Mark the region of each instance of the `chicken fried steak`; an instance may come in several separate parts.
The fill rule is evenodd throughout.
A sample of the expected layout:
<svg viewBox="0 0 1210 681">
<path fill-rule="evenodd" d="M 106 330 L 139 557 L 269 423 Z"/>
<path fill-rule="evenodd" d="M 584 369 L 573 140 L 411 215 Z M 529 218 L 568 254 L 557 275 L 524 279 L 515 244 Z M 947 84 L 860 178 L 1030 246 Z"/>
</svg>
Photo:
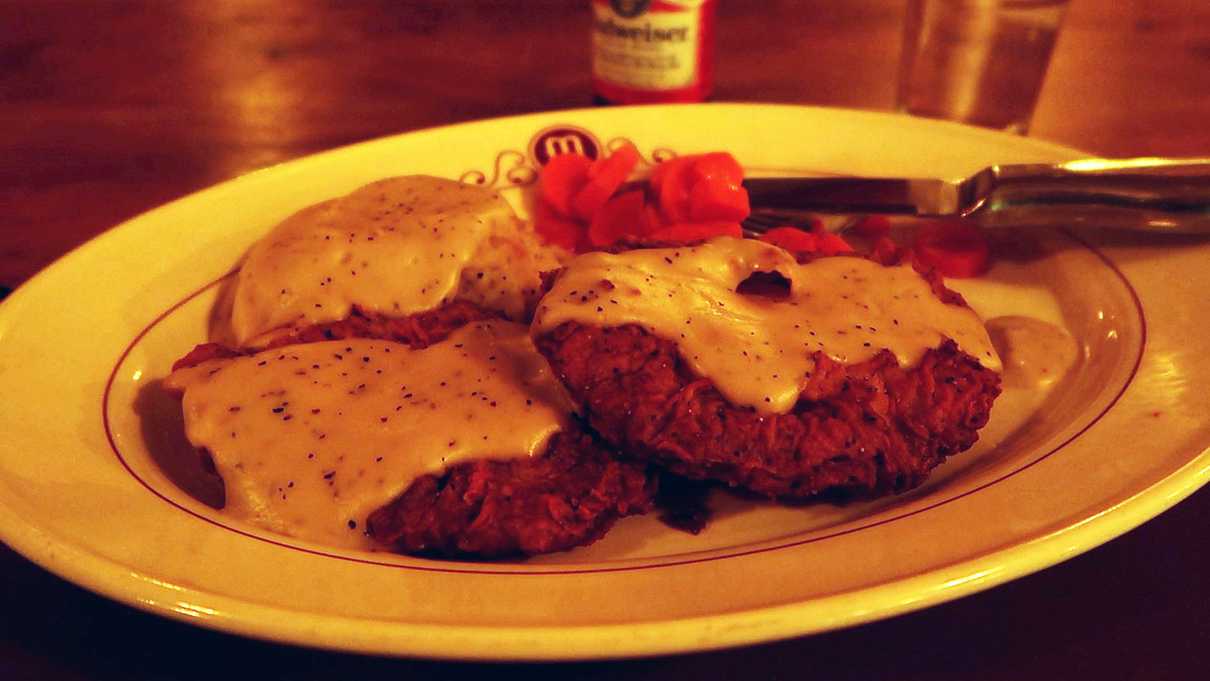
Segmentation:
<svg viewBox="0 0 1210 681">
<path fill-rule="evenodd" d="M 238 351 L 207 343 L 178 362 L 167 385 L 183 393 L 187 430 L 193 444 L 208 451 L 227 487 L 228 512 L 266 528 L 326 544 L 354 548 L 388 547 L 399 552 L 452 557 L 490 558 L 565 550 L 597 540 L 619 518 L 649 510 L 657 484 L 644 463 L 618 461 L 580 427 L 544 360 L 534 350 L 524 327 L 501 319 L 463 301 L 397 320 L 358 311 L 346 320 L 303 328 L 262 351 Z"/>
<path fill-rule="evenodd" d="M 620 517 L 648 512 L 652 506 L 654 483 L 641 465 L 620 461 L 584 432 L 566 431 L 553 436 L 543 457 L 504 461 L 481 460 L 457 465 L 439 475 L 427 475 L 415 481 L 402 496 L 369 516 L 369 533 L 377 540 L 403 553 L 459 557 L 490 557 L 543 554 L 586 545 L 601 537 Z"/>
<path fill-rule="evenodd" d="M 973 445 L 999 391 L 998 362 L 980 322 L 956 295 L 906 266 L 888 267 L 855 257 L 826 258 L 802 264 L 770 246 L 723 239 L 695 247 L 585 256 L 572 262 L 540 304 L 535 324 L 536 344 L 601 437 L 633 458 L 656 463 L 685 477 L 716 480 L 770 497 L 795 500 L 826 493 L 869 495 L 901 491 L 920 484 L 937 464 Z M 791 283 L 783 301 L 737 294 L 738 285 L 754 272 L 777 272 Z"/>
<path fill-rule="evenodd" d="M 817 352 L 816 369 L 793 410 L 786 414 L 766 414 L 730 403 L 709 380 L 699 377 L 681 360 L 676 344 L 655 337 L 637 325 L 603 329 L 569 322 L 538 338 L 537 345 L 587 413 L 590 425 L 609 443 L 641 459 L 652 461 L 688 478 L 720 480 L 770 497 L 801 498 L 827 492 L 874 494 L 908 489 L 922 483 L 930 471 L 948 456 L 972 447 L 999 391 L 997 374 L 981 367 L 950 342 L 927 353 L 918 367 L 903 370 L 888 351 L 857 365 L 842 365 Z"/>
</svg>

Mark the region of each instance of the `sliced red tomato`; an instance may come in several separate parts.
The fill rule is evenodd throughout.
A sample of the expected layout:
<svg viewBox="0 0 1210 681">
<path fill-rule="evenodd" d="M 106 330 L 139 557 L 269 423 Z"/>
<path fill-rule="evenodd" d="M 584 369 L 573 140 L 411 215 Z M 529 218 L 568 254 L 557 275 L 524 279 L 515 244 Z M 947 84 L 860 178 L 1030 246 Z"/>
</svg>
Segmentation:
<svg viewBox="0 0 1210 681">
<path fill-rule="evenodd" d="M 691 162 L 694 157 L 678 157 L 663 161 L 657 164 L 653 170 L 648 182 L 653 194 L 658 196 L 667 175 L 674 170 Z"/>
<path fill-rule="evenodd" d="M 693 157 L 693 181 L 723 181 L 737 187 L 742 183 L 744 175 L 742 167 L 732 155 L 726 152 L 713 152 Z"/>
<path fill-rule="evenodd" d="M 691 171 L 695 157 L 683 157 L 662 163 L 653 179 L 653 188 L 662 217 L 667 224 L 675 224 L 689 221 L 689 198 L 692 187 Z"/>
<path fill-rule="evenodd" d="M 535 221 L 536 230 L 548 241 L 568 249 L 580 251 L 606 247 L 628 236 L 673 242 L 696 241 L 724 235 L 742 237 L 740 223 L 750 212 L 748 194 L 742 186 L 743 169 L 731 154 L 720 152 L 676 158 L 659 164 L 651 175 L 647 193 L 637 190 L 614 196 L 641 159 L 634 145 L 626 143 L 607 157 L 592 162 L 582 155 L 564 154 L 551 159 L 543 170 L 540 180 L 541 199 Z M 647 196 L 653 197 L 653 203 L 647 204 Z"/>
<path fill-rule="evenodd" d="M 539 202 L 535 215 L 534 224 L 534 229 L 546 242 L 563 248 L 572 252 L 577 252 L 584 239 L 585 227 L 578 222 L 564 217 L 558 214 L 553 207 L 544 202 Z"/>
<path fill-rule="evenodd" d="M 875 261 L 888 266 L 897 264 L 902 260 L 903 252 L 899 245 L 889 237 L 883 236 L 875 239 L 870 249 L 870 257 Z"/>
<path fill-rule="evenodd" d="M 822 255 L 829 256 L 854 252 L 854 248 L 845 240 L 839 235 L 825 231 L 818 231 L 814 233 L 818 241 L 818 252 Z"/>
<path fill-rule="evenodd" d="M 819 248 L 819 242 L 816 234 L 791 226 L 783 226 L 768 230 L 759 237 L 762 241 L 778 246 L 793 253 L 816 253 Z"/>
<path fill-rule="evenodd" d="M 694 222 L 717 221 L 729 221 L 739 222 L 748 217 L 750 210 L 748 193 L 744 188 L 723 178 L 699 179 L 690 191 L 688 200 L 689 218 Z"/>
<path fill-rule="evenodd" d="M 573 216 L 571 204 L 573 198 L 588 181 L 588 171 L 593 162 L 587 157 L 580 154 L 567 153 L 557 155 L 550 159 L 542 169 L 539 180 L 540 197 L 562 217 L 568 218 Z"/>
<path fill-rule="evenodd" d="M 854 248 L 842 237 L 829 231 L 822 219 L 816 217 L 811 219 L 811 231 L 816 237 L 818 245 L 817 250 L 818 255 L 829 256 L 854 252 Z"/>
<path fill-rule="evenodd" d="M 617 149 L 607 157 L 598 160 L 592 163 L 587 172 L 588 182 L 572 197 L 571 206 L 573 215 L 583 220 L 590 221 L 595 214 L 621 186 L 638 163 L 639 154 L 635 145 L 627 143 Z"/>
<path fill-rule="evenodd" d="M 664 221 L 670 224 L 686 222 L 740 221 L 749 215 L 748 193 L 742 188 L 743 170 L 734 157 L 724 151 L 680 157 L 661 163 L 652 174 L 650 185 Z"/>
<path fill-rule="evenodd" d="M 928 220 L 917 229 L 912 248 L 915 259 L 921 264 L 935 269 L 944 276 L 958 278 L 977 276 L 985 271 L 989 263 L 990 249 L 986 238 L 980 228 L 968 221 L 958 219 Z"/>
<path fill-rule="evenodd" d="M 699 241 L 722 236 L 742 237 L 742 228 L 738 222 L 705 222 L 701 223 L 679 223 L 666 226 L 647 234 L 647 238 L 653 241 L 680 243 Z"/>
<path fill-rule="evenodd" d="M 854 251 L 851 245 L 838 235 L 828 232 L 821 221 L 814 220 L 810 231 L 790 226 L 777 227 L 769 230 L 760 237 L 763 241 L 773 244 L 795 253 L 804 253 L 830 256 Z"/>
<path fill-rule="evenodd" d="M 850 230 L 855 234 L 865 237 L 872 238 L 884 237 L 888 234 L 891 228 L 891 221 L 887 216 L 881 215 L 869 215 L 861 218 L 851 226 Z"/>
<path fill-rule="evenodd" d="M 627 236 L 641 236 L 645 209 L 645 200 L 643 190 L 633 190 L 618 195 L 608 200 L 604 206 L 596 212 L 588 228 L 588 239 L 592 246 L 600 248 L 608 246 Z"/>
<path fill-rule="evenodd" d="M 644 209 L 643 218 L 640 224 L 640 236 L 645 236 L 653 232 L 662 228 L 665 224 L 657 206 L 652 203 L 647 203 Z"/>
<path fill-rule="evenodd" d="M 624 181 L 637 164 L 640 158 L 637 147 L 631 143 L 627 142 L 619 146 L 608 155 L 594 161 L 589 173 L 589 177 L 594 180 L 600 178 L 618 182 Z"/>
</svg>

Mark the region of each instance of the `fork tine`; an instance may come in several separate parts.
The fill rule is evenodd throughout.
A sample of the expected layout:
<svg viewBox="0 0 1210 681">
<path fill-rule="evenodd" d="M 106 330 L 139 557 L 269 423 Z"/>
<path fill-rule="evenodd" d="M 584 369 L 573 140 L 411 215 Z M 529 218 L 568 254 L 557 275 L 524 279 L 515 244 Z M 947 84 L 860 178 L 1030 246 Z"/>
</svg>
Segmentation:
<svg viewBox="0 0 1210 681">
<path fill-rule="evenodd" d="M 785 226 L 791 226 L 810 231 L 815 228 L 814 220 L 820 220 L 822 216 L 801 214 L 797 215 L 772 211 L 752 212 L 741 224 L 747 235 L 756 236 L 764 233 L 776 227 Z M 861 215 L 847 215 L 845 216 L 833 216 L 834 219 L 822 218 L 829 231 L 838 234 L 843 234 L 861 219 Z"/>
<path fill-rule="evenodd" d="M 801 220 L 796 220 L 787 216 L 775 213 L 751 213 L 742 223 L 742 227 L 746 230 L 755 234 L 761 234 L 775 227 L 787 225 L 798 226 L 805 226 Z"/>
</svg>

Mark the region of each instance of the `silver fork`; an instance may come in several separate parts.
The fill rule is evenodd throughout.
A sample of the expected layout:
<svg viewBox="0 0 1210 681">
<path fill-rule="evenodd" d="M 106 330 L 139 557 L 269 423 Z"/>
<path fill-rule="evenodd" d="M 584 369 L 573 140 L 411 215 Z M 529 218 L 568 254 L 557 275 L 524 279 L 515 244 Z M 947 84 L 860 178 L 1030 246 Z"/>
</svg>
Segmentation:
<svg viewBox="0 0 1210 681">
<path fill-rule="evenodd" d="M 791 226 L 809 230 L 814 227 L 815 220 L 821 219 L 826 230 L 838 234 L 845 234 L 866 215 L 820 215 L 808 212 L 782 212 L 762 210 L 751 214 L 740 223 L 746 236 L 757 236 L 776 227 Z"/>
<path fill-rule="evenodd" d="M 912 216 L 960 216 L 972 219 L 986 227 L 1034 227 L 1079 225 L 1160 232 L 1210 234 L 1210 159 L 1141 158 L 1116 160 L 1088 159 L 1053 165 L 1037 164 L 992 166 L 957 180 L 900 178 L 750 178 L 745 180 L 753 210 L 743 227 L 757 234 L 780 224 L 802 224 L 804 213 L 905 215 Z M 828 227 L 842 230 L 856 222 L 849 219 Z"/>
</svg>

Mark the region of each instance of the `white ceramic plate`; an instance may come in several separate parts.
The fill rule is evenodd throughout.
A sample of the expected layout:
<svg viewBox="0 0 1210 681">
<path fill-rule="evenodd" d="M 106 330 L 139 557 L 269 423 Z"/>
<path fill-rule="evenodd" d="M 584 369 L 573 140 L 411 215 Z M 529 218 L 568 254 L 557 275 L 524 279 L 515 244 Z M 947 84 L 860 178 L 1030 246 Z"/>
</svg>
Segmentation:
<svg viewBox="0 0 1210 681">
<path fill-rule="evenodd" d="M 1201 387 L 1210 384 L 1210 342 L 1198 327 L 1210 312 L 1210 244 L 1189 240 L 1159 245 L 1086 233 L 1022 237 L 985 280 L 963 288 L 985 316 L 1018 311 L 1062 323 L 1084 351 L 1078 369 L 1049 395 L 1006 392 L 979 446 L 944 465 L 924 487 L 902 496 L 869 504 L 783 508 L 720 496 L 716 520 L 699 536 L 677 533 L 650 517 L 627 519 L 592 547 L 527 562 L 472 564 L 329 550 L 235 524 L 182 490 L 153 456 L 170 431 L 154 385 L 175 358 L 203 339 L 216 285 L 251 242 L 292 211 L 384 176 L 421 172 L 495 185 L 521 206 L 536 167 L 553 145 L 608 146 L 626 137 L 648 157 L 727 148 L 755 171 L 957 176 L 993 162 L 1032 162 L 1071 158 L 1078 152 L 1031 140 L 953 125 L 863 112 L 755 105 L 710 105 L 559 112 L 446 127 L 379 140 L 273 167 L 176 201 L 121 225 L 59 261 L 0 304 L 0 538 L 35 562 L 82 586 L 137 607 L 201 625 L 262 638 L 347 650 L 457 658 L 550 659 L 613 657 L 708 649 L 805 634 L 889 616 L 962 596 L 1053 564 L 1123 533 L 1189 494 L 1207 480 L 1210 436 Z"/>
</svg>

